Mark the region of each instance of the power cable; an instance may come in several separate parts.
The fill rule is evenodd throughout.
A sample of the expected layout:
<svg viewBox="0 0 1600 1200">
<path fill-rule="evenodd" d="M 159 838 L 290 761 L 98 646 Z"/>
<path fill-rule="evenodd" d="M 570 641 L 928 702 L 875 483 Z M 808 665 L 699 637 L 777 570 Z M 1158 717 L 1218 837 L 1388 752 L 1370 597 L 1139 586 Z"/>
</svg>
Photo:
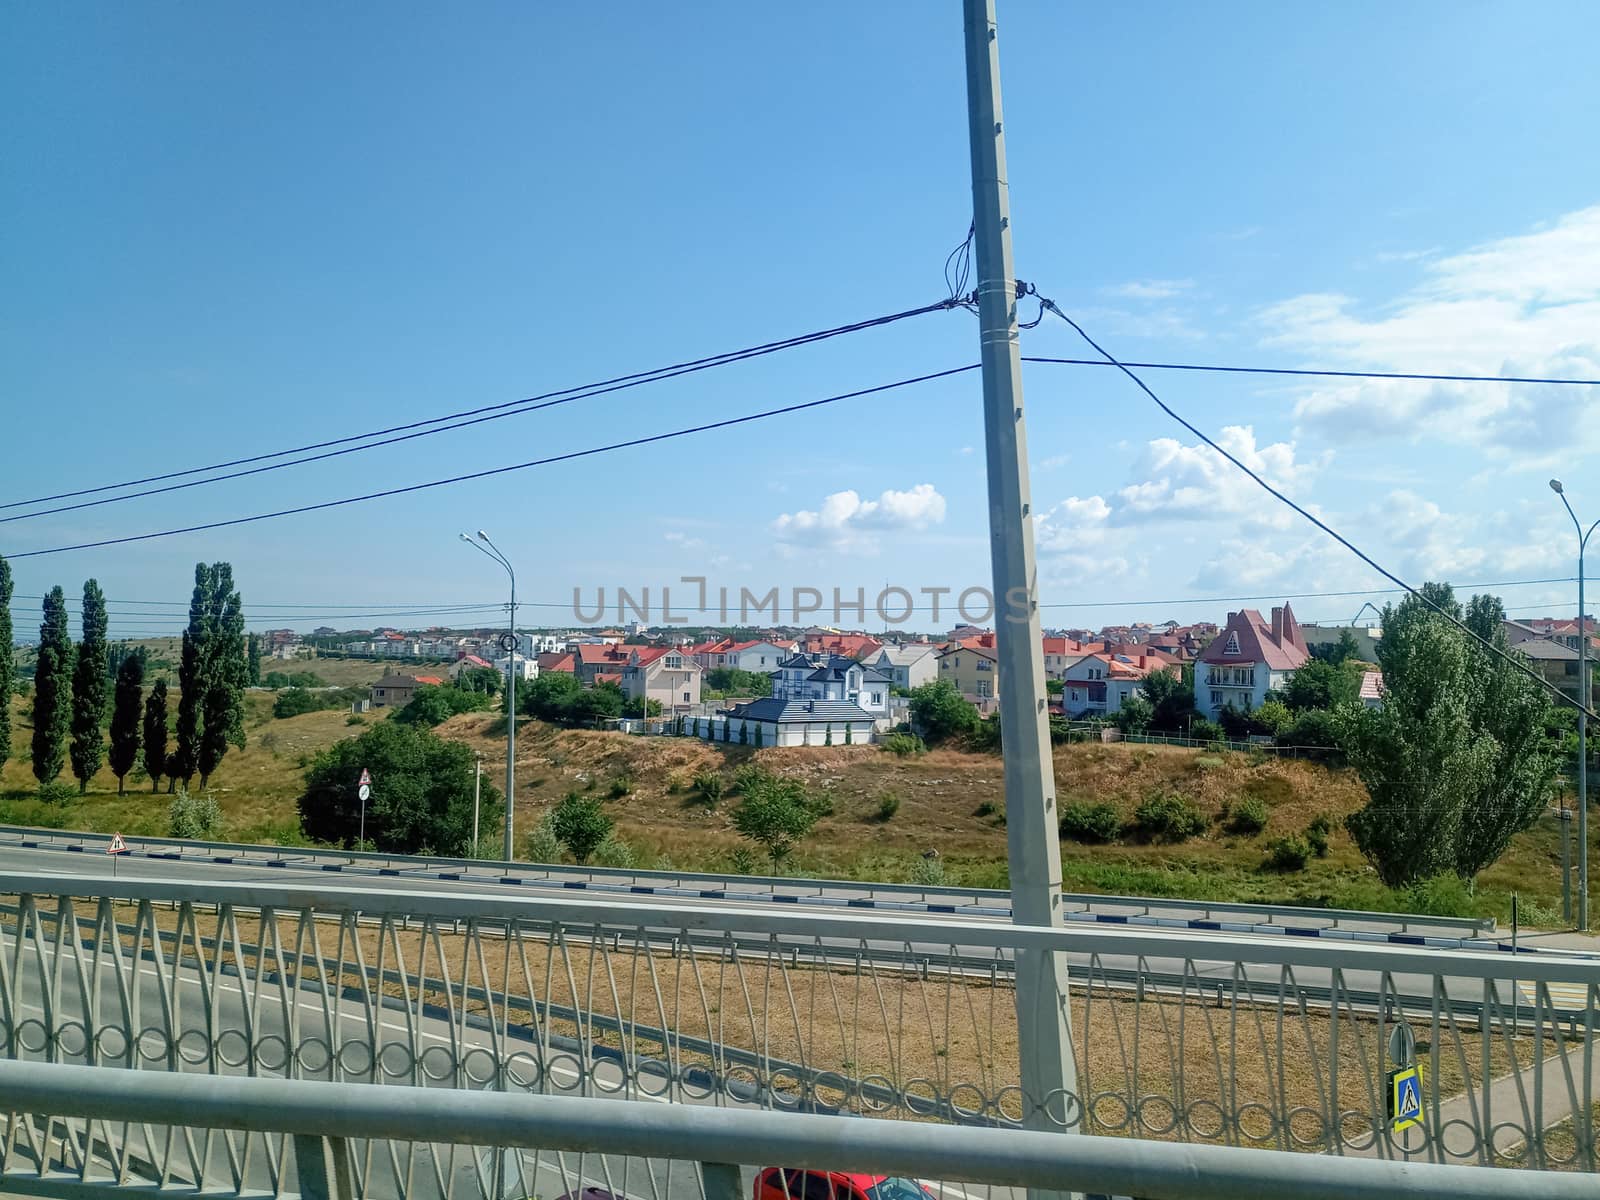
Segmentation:
<svg viewBox="0 0 1600 1200">
<path fill-rule="evenodd" d="M 1584 700 L 1569 697 L 1556 686 L 1510 653 L 1479 635 L 1461 620 L 1379 563 L 1349 540 L 1270 483 L 1169 406 L 1141 378 L 1102 347 L 1075 321 L 1064 313 L 1051 299 L 1040 296 L 1041 304 L 1072 327 L 1084 341 L 1105 359 L 1107 364 L 1116 366 L 1167 415 L 1211 448 L 1268 493 L 1346 548 L 1369 567 L 1455 626 L 1488 651 L 1531 679 L 1563 702 L 1573 705 L 1592 717 L 1597 715 Z"/>
<path fill-rule="evenodd" d="M 1038 356 L 1022 356 L 1022 362 L 1032 363 L 1103 367 L 1115 365 L 1126 368 L 1202 372 L 1414 381 L 1545 384 L 1583 386 L 1600 386 L 1600 379 L 1390 372 L 1316 369 L 1299 369 L 1161 362 L 1110 362 L 1099 360 Z"/>
<path fill-rule="evenodd" d="M 279 451 L 117 483 L 0 504 L 0 510 L 47 503 L 257 463 L 337 446 L 344 448 L 185 483 L 0 518 L 2 523 L 61 513 L 219 482 L 345 455 L 502 418 L 540 410 L 759 357 L 959 306 L 959 301 L 953 299 L 759 345 L 534 396 Z M 366 442 L 357 446 L 347 446 L 352 442 Z"/>
<path fill-rule="evenodd" d="M 775 408 L 657 434 L 446 478 L 253 515 L 152 532 L 16 553 L 7 557 L 17 560 L 71 551 L 146 541 L 182 534 L 241 525 L 411 493 L 660 442 L 806 410 L 974 371 L 981 364 L 973 363 L 819 399 Z"/>
</svg>

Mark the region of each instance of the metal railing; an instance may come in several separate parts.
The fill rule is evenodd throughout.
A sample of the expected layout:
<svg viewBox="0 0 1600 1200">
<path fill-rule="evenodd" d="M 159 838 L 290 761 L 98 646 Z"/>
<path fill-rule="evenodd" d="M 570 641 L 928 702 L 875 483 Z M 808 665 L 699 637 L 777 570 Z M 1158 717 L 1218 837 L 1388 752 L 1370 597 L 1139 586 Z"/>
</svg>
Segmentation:
<svg viewBox="0 0 1600 1200">
<path fill-rule="evenodd" d="M 348 867 L 387 877 L 405 875 L 421 882 L 430 877 L 453 883 L 462 881 L 534 886 L 542 882 L 562 889 L 758 902 L 800 903 L 815 906 L 895 910 L 915 910 L 984 917 L 1006 917 L 1010 911 L 1009 892 L 951 886 L 630 869 L 416 856 L 376 852 L 281 847 L 142 836 L 124 836 L 131 853 L 166 860 L 340 871 Z M 1190 923 L 1171 914 L 1198 914 L 1198 921 L 1230 922 L 1229 932 L 1251 932 L 1266 926 L 1375 932 L 1395 928 L 1407 933 L 1419 929 L 1463 938 L 1493 933 L 1496 919 L 1453 917 L 1201 900 L 1066 893 L 1062 902 L 1069 917 L 1114 919 L 1119 916 Z M 103 853 L 113 835 L 0 825 L 0 845 Z"/>
<path fill-rule="evenodd" d="M 678 905 L 571 897 L 354 889 L 282 882 L 250 884 L 0 875 L 0 1058 L 93 1066 L 621 1098 L 653 1103 L 840 1113 L 962 1125 L 1008 1126 L 1039 1110 L 1061 1127 L 1095 1135 L 1451 1163 L 1514 1162 L 1594 1171 L 1600 960 L 1096 926 L 1050 929 L 861 912 Z M 1065 954 L 1078 1075 L 1073 1091 L 1026 1097 L 1020 1090 L 1013 958 L 1020 948 Z M 1394 1135 L 1386 1118 L 1390 1037 L 1400 1020 L 1415 1032 L 1426 1107 L 1422 1126 Z"/>
<path fill-rule="evenodd" d="M 1073 1190 L 1165 1200 L 1235 1200 L 1240 1196 L 1330 1200 L 1407 1195 L 1469 1200 L 1574 1200 L 1596 1194 L 1593 1178 L 1373 1160 L 1347 1160 L 1308 1171 L 1303 1156 L 1279 1152 L 993 1129 L 981 1130 L 626 1101 L 560 1098 L 490 1091 L 461 1092 L 233 1077 L 197 1079 L 109 1069 L 0 1062 L 8 1135 L 0 1155 L 0 1186 L 42 1195 L 79 1196 L 124 1185 L 218 1196 L 301 1194 L 311 1200 L 370 1197 L 577 1195 L 590 1186 L 619 1195 L 741 1200 L 756 1169 L 772 1164 L 799 1169 L 798 1192 L 814 1195 L 803 1168 L 925 1180 L 931 1193 L 954 1200 L 999 1199 L 1012 1189 Z M 276 1144 L 276 1153 L 249 1159 L 250 1137 Z"/>
</svg>

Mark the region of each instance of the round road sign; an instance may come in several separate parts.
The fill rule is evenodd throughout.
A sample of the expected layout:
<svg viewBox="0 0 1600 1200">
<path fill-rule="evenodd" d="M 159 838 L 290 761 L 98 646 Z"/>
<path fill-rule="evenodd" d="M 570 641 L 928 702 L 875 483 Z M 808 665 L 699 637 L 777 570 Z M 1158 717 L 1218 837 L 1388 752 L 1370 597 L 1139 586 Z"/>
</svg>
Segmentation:
<svg viewBox="0 0 1600 1200">
<path fill-rule="evenodd" d="M 516 651 L 519 645 L 519 639 L 513 634 L 508 632 L 499 636 L 498 643 L 500 649 L 508 653 Z"/>
<path fill-rule="evenodd" d="M 367 800 L 370 796 L 371 789 L 369 784 L 361 784 L 358 788 L 358 798 L 363 801 Z"/>
</svg>

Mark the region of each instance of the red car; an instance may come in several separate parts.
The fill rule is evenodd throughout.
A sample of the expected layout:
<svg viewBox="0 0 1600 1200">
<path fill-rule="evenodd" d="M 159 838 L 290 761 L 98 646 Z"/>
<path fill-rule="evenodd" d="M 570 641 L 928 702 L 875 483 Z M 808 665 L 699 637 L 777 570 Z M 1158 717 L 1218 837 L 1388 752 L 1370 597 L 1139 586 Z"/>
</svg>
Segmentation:
<svg viewBox="0 0 1600 1200">
<path fill-rule="evenodd" d="M 792 1169 L 768 1168 L 757 1174 L 752 1200 L 939 1200 L 934 1194 L 917 1181 L 899 1177 Z"/>
</svg>

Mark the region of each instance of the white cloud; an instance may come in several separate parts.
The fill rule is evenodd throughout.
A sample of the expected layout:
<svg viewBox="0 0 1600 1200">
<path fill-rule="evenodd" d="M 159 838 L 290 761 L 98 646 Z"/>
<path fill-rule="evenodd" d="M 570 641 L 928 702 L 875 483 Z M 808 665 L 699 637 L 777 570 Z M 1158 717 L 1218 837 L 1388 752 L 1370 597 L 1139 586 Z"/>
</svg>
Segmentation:
<svg viewBox="0 0 1600 1200">
<path fill-rule="evenodd" d="M 1109 294 L 1125 298 L 1154 300 L 1161 299 L 1169 299 L 1189 290 L 1194 286 L 1191 279 L 1150 279 L 1152 280 L 1132 281 L 1103 289 Z"/>
<path fill-rule="evenodd" d="M 706 545 L 705 539 L 695 536 L 690 536 L 678 530 L 671 530 L 664 534 L 664 540 L 686 550 L 702 548 Z"/>
<path fill-rule="evenodd" d="M 1112 541 L 1110 525 L 1112 507 L 1101 495 L 1082 497 L 1073 496 L 1040 513 L 1035 523 L 1035 542 L 1037 554 L 1048 569 L 1048 576 L 1061 579 L 1092 570 L 1099 579 L 1124 575 L 1129 571 L 1129 563 Z"/>
<path fill-rule="evenodd" d="M 1119 490 L 1115 520 L 1122 524 L 1154 520 L 1189 520 L 1224 521 L 1234 529 L 1242 524 L 1281 528 L 1297 517 L 1204 443 L 1186 445 L 1173 438 L 1160 438 L 1150 441 L 1137 471 L 1144 479 Z M 1258 447 L 1252 426 L 1225 426 L 1216 439 L 1218 444 L 1278 489 L 1292 496 L 1306 486 L 1327 458 L 1313 463 L 1298 459 L 1294 442 L 1277 442 Z"/>
<path fill-rule="evenodd" d="M 1370 317 L 1361 315 L 1351 297 L 1327 293 L 1301 294 L 1261 312 L 1266 343 L 1300 351 L 1316 364 L 1405 372 L 1594 378 L 1600 374 L 1600 206 L 1594 206 L 1529 233 L 1496 240 L 1455 255 L 1420 259 L 1426 277 L 1419 285 Z M 1592 399 L 1583 387 L 1410 381 L 1354 381 L 1311 385 L 1299 393 L 1295 413 L 1302 426 L 1324 436 L 1359 441 L 1381 435 L 1471 444 L 1527 468 L 1600 444 L 1600 432 L 1583 412 Z M 1575 432 L 1551 439 L 1553 429 Z"/>
<path fill-rule="evenodd" d="M 958 452 L 961 456 L 969 456 L 975 453 L 975 447 L 968 445 L 960 448 Z"/>
<path fill-rule="evenodd" d="M 871 552 L 877 548 L 875 534 L 879 532 L 921 530 L 942 522 L 946 511 L 946 501 L 931 483 L 921 483 L 906 491 L 886 490 L 875 500 L 865 500 L 853 489 L 827 495 L 818 509 L 781 514 L 772 524 L 773 532 L 780 542 Z"/>
<path fill-rule="evenodd" d="M 1067 464 L 1070 460 L 1070 454 L 1060 453 L 1041 459 L 1037 464 L 1037 468 L 1042 471 L 1049 471 L 1057 469 Z"/>
</svg>

